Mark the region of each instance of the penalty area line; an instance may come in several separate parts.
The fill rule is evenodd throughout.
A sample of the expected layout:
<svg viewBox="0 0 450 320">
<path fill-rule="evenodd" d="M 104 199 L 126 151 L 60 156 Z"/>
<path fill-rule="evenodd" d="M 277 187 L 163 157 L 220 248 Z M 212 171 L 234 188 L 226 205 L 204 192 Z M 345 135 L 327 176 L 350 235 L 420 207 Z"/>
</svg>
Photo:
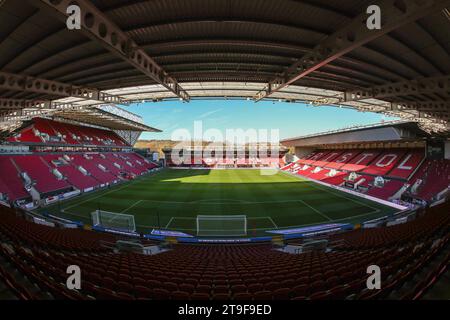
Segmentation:
<svg viewBox="0 0 450 320">
<path fill-rule="evenodd" d="M 302 203 L 323 217 L 329 220 L 329 221 L 333 221 L 333 219 L 332 219 L 328 216 L 323 213 L 307 203 L 303 200 L 299 199 L 301 200 L 298 201 Z"/>
<path fill-rule="evenodd" d="M 136 202 L 124 210 L 119 213 L 124 213 L 128 211 L 138 205 L 145 200 L 140 200 Z"/>
</svg>

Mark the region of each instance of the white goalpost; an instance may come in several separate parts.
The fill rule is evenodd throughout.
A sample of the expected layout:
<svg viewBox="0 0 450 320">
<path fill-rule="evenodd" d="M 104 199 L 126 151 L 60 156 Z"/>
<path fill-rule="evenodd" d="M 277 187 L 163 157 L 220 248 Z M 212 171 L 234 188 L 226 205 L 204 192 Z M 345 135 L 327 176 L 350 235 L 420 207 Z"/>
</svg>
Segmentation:
<svg viewBox="0 0 450 320">
<path fill-rule="evenodd" d="M 135 219 L 133 215 L 118 213 L 110 212 L 101 210 L 97 210 L 91 213 L 93 226 L 98 226 L 102 227 L 107 228 L 122 230 L 130 232 L 135 232 L 136 230 Z"/>
<path fill-rule="evenodd" d="M 247 236 L 247 215 L 197 215 L 196 222 L 197 236 L 215 236 L 219 237 L 238 236 Z"/>
</svg>

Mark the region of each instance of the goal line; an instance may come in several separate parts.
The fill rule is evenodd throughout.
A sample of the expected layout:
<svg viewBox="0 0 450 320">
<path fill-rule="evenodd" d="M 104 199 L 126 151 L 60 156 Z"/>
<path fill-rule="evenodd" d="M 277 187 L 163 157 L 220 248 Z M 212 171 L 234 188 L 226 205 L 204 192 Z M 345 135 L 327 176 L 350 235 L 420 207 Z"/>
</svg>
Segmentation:
<svg viewBox="0 0 450 320">
<path fill-rule="evenodd" d="M 213 237 L 218 236 L 222 237 L 237 236 L 247 236 L 247 215 L 197 215 L 196 220 L 196 228 L 197 236 L 211 236 Z"/>
</svg>

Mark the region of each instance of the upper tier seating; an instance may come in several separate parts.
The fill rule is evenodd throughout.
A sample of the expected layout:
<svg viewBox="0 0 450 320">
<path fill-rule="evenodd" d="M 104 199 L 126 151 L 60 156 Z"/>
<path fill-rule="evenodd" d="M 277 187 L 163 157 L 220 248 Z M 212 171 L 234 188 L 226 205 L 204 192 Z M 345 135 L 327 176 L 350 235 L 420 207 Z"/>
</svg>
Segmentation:
<svg viewBox="0 0 450 320">
<path fill-rule="evenodd" d="M 26 172 L 30 178 L 36 182 L 35 187 L 40 193 L 46 193 L 64 189 L 71 187 L 63 180 L 58 180 L 56 176 L 52 172 L 52 168 L 40 156 L 30 155 L 25 156 L 16 156 L 13 158 L 15 162 L 18 166 L 22 172 Z"/>
<path fill-rule="evenodd" d="M 358 186 L 366 188 L 368 188 L 372 187 L 373 183 L 375 179 L 373 176 L 361 175 L 361 176 L 357 178 L 354 182 L 356 183 L 354 184 L 358 183 Z M 363 180 L 361 183 L 359 182 L 362 180 Z"/>
<path fill-rule="evenodd" d="M 101 165 L 107 169 L 108 171 L 109 172 L 115 176 L 119 177 L 121 172 L 123 172 L 124 171 L 113 164 L 115 163 L 111 161 L 109 157 L 107 159 L 106 154 L 92 154 L 93 160 L 96 163 Z"/>
<path fill-rule="evenodd" d="M 40 136 L 36 136 L 33 130 L 33 126 L 23 129 L 18 135 L 8 138 L 7 141 L 12 142 L 24 142 L 39 143 L 43 143 L 44 141 Z"/>
</svg>

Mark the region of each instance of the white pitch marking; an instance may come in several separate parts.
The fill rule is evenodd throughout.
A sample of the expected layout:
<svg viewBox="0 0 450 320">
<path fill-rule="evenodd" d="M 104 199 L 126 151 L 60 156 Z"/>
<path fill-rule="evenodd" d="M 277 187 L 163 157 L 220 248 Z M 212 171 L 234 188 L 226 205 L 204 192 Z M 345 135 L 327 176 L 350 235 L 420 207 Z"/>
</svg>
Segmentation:
<svg viewBox="0 0 450 320">
<path fill-rule="evenodd" d="M 272 218 L 273 217 L 268 216 L 267 218 L 270 220 L 276 229 L 280 229 L 279 228 Z"/>
<path fill-rule="evenodd" d="M 333 219 L 332 219 L 323 213 L 307 203 L 303 200 L 299 199 L 298 201 L 304 204 L 315 212 L 322 216 L 323 217 L 329 220 L 329 221 L 333 221 Z"/>
<path fill-rule="evenodd" d="M 166 223 L 165 229 L 168 229 L 169 226 L 174 219 L 173 215 L 167 224 Z"/>
<path fill-rule="evenodd" d="M 124 213 L 131 209 L 139 204 L 145 200 L 140 200 L 134 203 L 134 204 L 122 211 L 119 213 Z"/>
</svg>

